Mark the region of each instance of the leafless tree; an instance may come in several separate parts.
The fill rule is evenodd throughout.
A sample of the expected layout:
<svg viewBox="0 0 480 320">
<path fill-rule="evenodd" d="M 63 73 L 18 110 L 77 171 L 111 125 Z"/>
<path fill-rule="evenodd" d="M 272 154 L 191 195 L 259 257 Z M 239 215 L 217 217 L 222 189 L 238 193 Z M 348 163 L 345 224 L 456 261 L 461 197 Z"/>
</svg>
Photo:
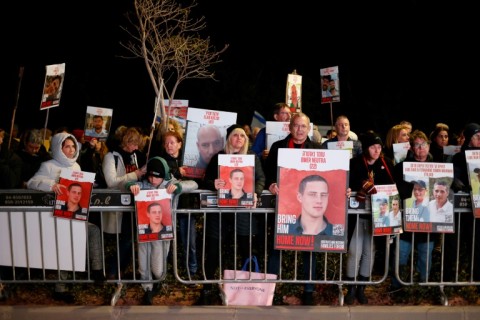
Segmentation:
<svg viewBox="0 0 480 320">
<path fill-rule="evenodd" d="M 133 56 L 143 58 L 156 94 L 156 105 L 155 110 L 159 110 L 162 121 L 162 128 L 166 131 L 168 118 L 163 101 L 166 95 L 170 106 L 180 82 L 187 79 L 214 79 L 215 73 L 210 70 L 213 65 L 221 62 L 220 55 L 228 48 L 228 44 L 218 51 L 210 42 L 210 38 L 202 38 L 200 33 L 206 26 L 204 16 L 197 18 L 192 18 L 192 9 L 197 6 L 196 0 L 192 0 L 190 4 L 183 6 L 173 0 L 134 0 L 135 15 L 130 13 L 127 17 L 133 28 L 123 28 L 131 37 L 130 41 L 122 44 Z"/>
</svg>

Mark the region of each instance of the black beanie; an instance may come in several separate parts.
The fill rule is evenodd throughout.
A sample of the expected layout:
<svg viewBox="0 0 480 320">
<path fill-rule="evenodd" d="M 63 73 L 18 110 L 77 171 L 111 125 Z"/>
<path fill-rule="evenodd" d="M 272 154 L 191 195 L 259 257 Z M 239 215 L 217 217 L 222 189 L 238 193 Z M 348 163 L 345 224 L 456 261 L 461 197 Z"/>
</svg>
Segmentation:
<svg viewBox="0 0 480 320">
<path fill-rule="evenodd" d="M 233 132 L 232 131 L 238 128 L 243 130 L 243 127 L 241 125 L 237 124 L 235 124 L 231 125 L 231 126 L 227 128 L 227 134 L 226 138 L 228 139 L 229 135 Z"/>
<path fill-rule="evenodd" d="M 169 175 L 169 171 L 166 166 L 167 166 L 165 160 L 159 157 L 154 157 L 149 160 L 147 164 L 147 176 L 152 176 L 165 179 L 165 180 L 169 180 L 171 179 L 167 176 Z"/>
<path fill-rule="evenodd" d="M 463 132 L 465 139 L 463 146 L 466 147 L 468 146 L 470 142 L 472 137 L 477 133 L 480 132 L 480 125 L 476 123 L 470 123 L 466 125 Z"/>
<path fill-rule="evenodd" d="M 360 140 L 362 144 L 362 148 L 364 152 L 371 146 L 375 144 L 380 144 L 382 147 L 383 149 L 383 143 L 379 135 L 373 132 L 367 132 L 360 137 Z"/>
</svg>

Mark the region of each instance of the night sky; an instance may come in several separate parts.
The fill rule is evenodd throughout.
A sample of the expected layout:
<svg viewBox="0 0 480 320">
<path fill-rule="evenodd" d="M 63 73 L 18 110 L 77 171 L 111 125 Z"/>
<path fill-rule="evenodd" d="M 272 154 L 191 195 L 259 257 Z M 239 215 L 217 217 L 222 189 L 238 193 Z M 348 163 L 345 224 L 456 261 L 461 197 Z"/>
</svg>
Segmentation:
<svg viewBox="0 0 480 320">
<path fill-rule="evenodd" d="M 480 122 L 479 113 L 466 110 L 478 110 L 479 66 L 478 34 L 480 29 L 473 2 L 459 1 L 443 4 L 436 1 L 428 5 L 421 1 L 370 1 L 366 4 L 359 2 L 298 0 L 284 4 L 277 1 L 234 1 L 200 0 L 195 14 L 204 15 L 207 23 L 206 34 L 219 49 L 225 44 L 231 45 L 222 56 L 223 62 L 213 67 L 217 80 L 187 80 L 181 84 L 175 98 L 189 100 L 191 107 L 238 112 L 238 123 L 250 123 L 253 112 L 257 110 L 269 119 L 273 103 L 284 101 L 287 75 L 295 69 L 303 78 L 303 109 L 315 124 L 330 125 L 330 105 L 320 105 L 320 68 L 339 66 L 341 102 L 333 104 L 333 117 L 344 113 L 350 118 L 352 130 L 358 133 L 372 129 L 384 134 L 388 128 L 402 120 L 408 120 L 428 134 L 436 122 L 446 122 L 454 131 L 471 121 Z M 73 3 L 66 1 L 34 2 L 20 0 L 9 4 L 13 9 L 3 12 L 1 35 L 4 61 L 1 73 L 3 87 L 0 94 L 1 115 L 0 126 L 9 130 L 14 106 L 20 65 L 25 67 L 18 104 L 16 121 L 22 129 L 29 127 L 44 127 L 48 112 L 39 110 L 46 65 L 66 62 L 66 78 L 60 107 L 49 110 L 48 126 L 53 129 L 58 127 L 83 128 L 86 105 L 113 108 L 113 127 L 123 124 L 149 128 L 153 115 L 154 92 L 142 60 L 129 60 L 118 57 L 127 54 L 118 43 L 128 38 L 119 25 L 128 25 L 122 15 L 132 7 L 133 1 L 119 0 L 97 1 L 89 0 Z"/>
</svg>

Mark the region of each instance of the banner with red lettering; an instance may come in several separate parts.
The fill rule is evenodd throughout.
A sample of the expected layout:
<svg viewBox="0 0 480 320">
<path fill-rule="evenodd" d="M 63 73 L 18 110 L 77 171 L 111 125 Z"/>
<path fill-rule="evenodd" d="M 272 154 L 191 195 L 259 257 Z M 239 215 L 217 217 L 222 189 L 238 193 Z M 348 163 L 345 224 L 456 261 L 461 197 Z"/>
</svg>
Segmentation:
<svg viewBox="0 0 480 320">
<path fill-rule="evenodd" d="M 404 230 L 412 232 L 449 233 L 454 233 L 453 191 L 449 189 L 453 180 L 453 163 L 416 162 L 403 162 L 403 168 L 404 180 L 413 183 L 412 197 L 404 201 Z"/>
<path fill-rule="evenodd" d="M 471 189 L 472 204 L 472 208 L 475 218 L 480 218 L 480 150 L 465 150 L 468 173 Z"/>
<path fill-rule="evenodd" d="M 218 189 L 218 207 L 249 207 L 253 206 L 255 187 L 255 155 L 225 154 L 219 154 L 218 163 L 219 179 L 225 180 L 225 187 Z"/>
<path fill-rule="evenodd" d="M 349 140 L 347 141 L 338 141 L 328 142 L 327 144 L 327 148 L 330 150 L 348 150 L 350 158 L 354 157 L 353 156 L 353 141 Z"/>
<path fill-rule="evenodd" d="M 236 123 L 237 118 L 237 114 L 232 112 L 192 108 L 188 108 L 186 133 L 182 159 L 186 172 L 183 176 L 193 178 L 203 178 L 206 168 L 212 157 L 220 151 L 224 149 L 226 136 L 226 129 L 230 126 Z"/>
<path fill-rule="evenodd" d="M 379 235 L 402 234 L 402 220 L 401 203 L 397 188 L 395 184 L 389 185 L 375 185 L 377 193 L 371 195 L 371 204 L 374 224 L 373 225 L 373 233 L 375 236 Z"/>
<path fill-rule="evenodd" d="M 135 203 L 137 220 L 138 242 L 148 242 L 162 240 L 171 240 L 174 238 L 171 208 L 171 194 L 167 193 L 166 189 L 154 189 L 150 190 L 141 190 L 135 197 Z"/>
<path fill-rule="evenodd" d="M 62 168 L 60 176 L 59 183 L 62 187 L 62 193 L 57 195 L 56 196 L 54 211 L 53 216 L 61 218 L 73 219 L 77 220 L 88 221 L 88 215 L 92 190 L 95 179 L 95 173 L 80 171 L 75 171 L 70 169 Z"/>
<path fill-rule="evenodd" d="M 278 182 L 279 192 L 276 205 L 274 247 L 278 250 L 291 250 L 325 252 L 347 252 L 347 199 L 346 194 L 349 171 L 349 163 L 350 155 L 348 151 L 342 150 L 307 149 L 292 149 L 280 148 L 278 156 Z"/>
</svg>

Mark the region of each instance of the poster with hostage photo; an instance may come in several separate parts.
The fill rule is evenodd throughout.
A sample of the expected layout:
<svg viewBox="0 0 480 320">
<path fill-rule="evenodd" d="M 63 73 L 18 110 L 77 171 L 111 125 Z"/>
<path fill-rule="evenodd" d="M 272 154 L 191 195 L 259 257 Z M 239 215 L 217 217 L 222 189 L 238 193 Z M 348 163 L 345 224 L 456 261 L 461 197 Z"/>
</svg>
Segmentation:
<svg viewBox="0 0 480 320">
<path fill-rule="evenodd" d="M 254 205 L 255 171 L 255 155 L 225 154 L 219 154 L 218 161 L 219 178 L 225 181 L 225 187 L 218 190 L 218 207 L 250 207 Z"/>
<path fill-rule="evenodd" d="M 63 187 L 61 194 L 56 195 L 56 197 L 53 216 L 56 217 L 79 220 L 86 221 L 88 220 L 88 216 L 92 189 L 95 178 L 95 173 L 80 171 L 76 171 L 68 169 L 62 169 L 60 176 L 59 182 Z"/>
<path fill-rule="evenodd" d="M 450 187 L 453 180 L 453 163 L 417 162 L 403 162 L 403 168 L 404 180 L 413 183 L 412 197 L 404 201 L 404 230 L 412 232 L 453 233 L 455 230 L 454 225 L 453 198 L 454 194 Z"/>
<path fill-rule="evenodd" d="M 91 106 L 87 106 L 87 110 L 85 122 L 85 140 L 89 141 L 94 138 L 100 141 L 106 141 L 108 137 L 112 121 L 113 109 L 96 107 Z"/>
<path fill-rule="evenodd" d="M 65 73 L 65 63 L 61 64 L 51 65 L 46 66 L 46 73 L 43 90 L 41 102 L 40 110 L 48 109 L 54 107 L 58 107 L 60 103 Z"/>
<path fill-rule="evenodd" d="M 401 203 L 397 188 L 395 184 L 389 185 L 375 185 L 377 193 L 371 195 L 371 204 L 374 224 L 373 225 L 374 231 L 373 233 L 375 236 L 380 235 L 398 234 L 402 233 L 402 215 L 400 203 Z"/>
<path fill-rule="evenodd" d="M 475 218 L 480 218 L 480 150 L 465 150 L 466 159 L 469 178 L 471 189 L 472 205 L 472 209 L 474 213 Z"/>
<path fill-rule="evenodd" d="M 349 171 L 349 152 L 345 150 L 305 149 L 279 149 L 278 160 L 278 184 L 279 190 L 276 207 L 274 244 L 276 250 L 291 250 L 325 252 L 347 252 L 347 198 L 346 194 Z"/>
<path fill-rule="evenodd" d="M 187 120 L 186 134 L 182 158 L 186 173 L 183 176 L 193 178 L 203 178 L 206 168 L 212 157 L 220 151 L 224 149 L 225 143 L 226 129 L 237 121 L 237 114 L 232 112 L 192 108 L 190 107 L 188 111 Z"/>
<path fill-rule="evenodd" d="M 148 242 L 162 240 L 170 240 L 174 239 L 173 227 L 171 209 L 171 194 L 167 193 L 166 189 L 153 189 L 151 190 L 141 190 L 135 197 L 135 203 L 137 220 L 138 242 Z"/>
</svg>

